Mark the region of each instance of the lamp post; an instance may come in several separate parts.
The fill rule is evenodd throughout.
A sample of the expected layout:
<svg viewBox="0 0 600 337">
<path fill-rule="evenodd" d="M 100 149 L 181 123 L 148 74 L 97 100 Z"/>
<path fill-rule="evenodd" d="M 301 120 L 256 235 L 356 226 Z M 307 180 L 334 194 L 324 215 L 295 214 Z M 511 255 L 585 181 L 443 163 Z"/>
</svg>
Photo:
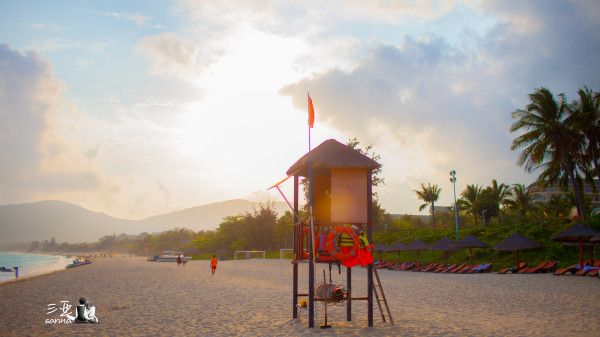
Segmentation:
<svg viewBox="0 0 600 337">
<path fill-rule="evenodd" d="M 456 179 L 456 172 L 457 171 L 453 170 L 451 172 L 450 170 L 451 179 L 450 177 L 450 182 L 452 182 L 454 187 L 454 198 L 455 218 L 456 238 L 457 242 L 459 240 L 458 233 L 458 211 L 456 201 L 456 189 L 455 185 Z"/>
<path fill-rule="evenodd" d="M 482 216 L 483 228 L 485 228 L 485 213 L 487 210 L 485 209 L 481 212 Z"/>
</svg>

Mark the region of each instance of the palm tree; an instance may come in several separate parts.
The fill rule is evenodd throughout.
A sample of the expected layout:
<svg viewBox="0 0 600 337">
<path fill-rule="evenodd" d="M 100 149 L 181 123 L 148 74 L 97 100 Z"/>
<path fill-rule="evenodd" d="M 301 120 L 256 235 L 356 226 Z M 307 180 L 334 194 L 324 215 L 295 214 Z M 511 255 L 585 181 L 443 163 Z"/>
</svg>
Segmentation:
<svg viewBox="0 0 600 337">
<path fill-rule="evenodd" d="M 476 185 L 471 184 L 465 187 L 467 188 L 461 193 L 461 199 L 456 203 L 460 202 L 466 210 L 466 212 L 473 215 L 475 219 L 475 223 L 476 227 L 479 223 L 477 222 L 479 211 L 477 207 L 477 200 L 482 189 L 478 184 Z"/>
<path fill-rule="evenodd" d="M 567 195 L 560 194 L 556 194 L 551 196 L 549 202 L 546 204 L 545 211 L 548 216 L 555 219 L 568 218 L 572 209 L 572 204 L 568 199 Z"/>
<path fill-rule="evenodd" d="M 531 195 L 529 189 L 522 184 L 514 184 L 512 188 L 512 199 L 508 199 L 507 202 L 508 208 L 514 210 L 518 210 L 520 214 L 522 219 L 525 218 L 527 212 L 531 212 L 535 208 L 533 199 L 533 195 Z"/>
<path fill-rule="evenodd" d="M 435 208 L 434 203 L 438 200 L 441 190 L 436 184 L 432 186 L 429 182 L 426 188 L 422 182 L 421 185 L 421 191 L 415 190 L 414 191 L 419 199 L 426 202 L 419 207 L 419 211 L 421 211 L 431 204 L 433 229 L 435 229 Z"/>
<path fill-rule="evenodd" d="M 498 223 L 499 225 L 501 221 L 500 212 L 500 205 L 506 205 L 508 198 L 512 193 L 509 185 L 502 183 L 499 186 L 495 178 L 492 182 L 492 193 L 495 200 L 494 200 L 497 206 Z"/>
<path fill-rule="evenodd" d="M 510 150 L 524 148 L 518 160 L 519 167 L 525 165 L 525 171 L 530 172 L 544 166 L 564 172 L 568 175 L 573 187 L 577 201 L 578 215 L 586 219 L 580 196 L 580 189 L 574 173 L 576 169 L 573 159 L 574 155 L 580 154 L 583 142 L 581 137 L 573 129 L 570 120 L 566 119 L 566 106 L 563 94 L 559 95 L 561 99 L 560 103 L 556 101 L 553 94 L 546 88 L 542 87 L 529 95 L 530 101 L 525 110 L 519 109 L 512 113 L 512 117 L 517 120 L 512 125 L 509 131 L 514 132 L 524 129 L 525 133 L 514 139 Z M 547 181 L 541 181 L 537 182 L 548 183 Z"/>
<path fill-rule="evenodd" d="M 595 93 L 585 86 L 584 89 L 579 89 L 578 93 L 579 97 L 579 101 L 574 101 L 569 107 L 570 118 L 572 118 L 576 129 L 587 138 L 587 147 L 585 153 L 588 162 L 591 162 L 596 171 L 596 175 L 600 180 L 600 156 L 598 147 L 600 142 L 600 93 Z"/>
</svg>

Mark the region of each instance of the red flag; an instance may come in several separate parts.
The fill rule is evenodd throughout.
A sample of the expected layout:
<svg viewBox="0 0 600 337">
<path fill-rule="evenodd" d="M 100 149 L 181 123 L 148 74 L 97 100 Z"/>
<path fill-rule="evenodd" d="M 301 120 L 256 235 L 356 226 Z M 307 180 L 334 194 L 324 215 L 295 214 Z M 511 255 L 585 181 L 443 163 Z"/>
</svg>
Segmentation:
<svg viewBox="0 0 600 337">
<path fill-rule="evenodd" d="M 308 122 L 309 128 L 313 128 L 314 118 L 314 110 L 311 98 L 308 95 L 309 111 Z"/>
</svg>

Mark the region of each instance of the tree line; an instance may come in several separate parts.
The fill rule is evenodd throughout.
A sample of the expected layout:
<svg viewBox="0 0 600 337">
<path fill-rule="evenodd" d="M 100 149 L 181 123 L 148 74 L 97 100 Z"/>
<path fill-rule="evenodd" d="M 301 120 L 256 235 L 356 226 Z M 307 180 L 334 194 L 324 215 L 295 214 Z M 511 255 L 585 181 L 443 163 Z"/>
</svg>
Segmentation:
<svg viewBox="0 0 600 337">
<path fill-rule="evenodd" d="M 499 222 L 502 213 L 506 211 L 517 211 L 523 219 L 528 214 L 539 216 L 560 218 L 568 216 L 572 206 L 576 207 L 578 216 L 585 220 L 592 209 L 592 201 L 584 193 L 583 187 L 586 183 L 592 186 L 594 194 L 598 192 L 600 172 L 600 157 L 598 147 L 600 140 L 600 94 L 586 87 L 578 89 L 578 98 L 569 104 L 564 94 L 555 95 L 548 89 L 542 86 L 529 95 L 530 103 L 523 109 L 518 109 L 512 113 L 513 123 L 510 128 L 510 132 L 521 133 L 512 141 L 511 150 L 522 149 L 517 165 L 524 167 L 527 172 L 542 170 L 534 184 L 540 187 L 559 186 L 564 193 L 553 195 L 548 203 L 543 204 L 535 201 L 535 197 L 526 186 L 520 184 L 508 185 L 493 180 L 492 185 L 484 188 L 476 184 L 469 184 L 452 207 L 452 213 L 455 206 L 459 213 L 472 216 L 477 227 L 479 215 L 486 220 L 482 225 L 487 225 L 492 217 L 497 217 Z M 422 182 L 420 190 L 415 190 L 417 197 L 425 202 L 419 208 L 420 212 L 428 206 L 434 207 L 442 190 L 439 187 L 430 183 L 426 186 Z M 432 223 L 435 230 L 435 211 L 432 215 Z"/>
</svg>

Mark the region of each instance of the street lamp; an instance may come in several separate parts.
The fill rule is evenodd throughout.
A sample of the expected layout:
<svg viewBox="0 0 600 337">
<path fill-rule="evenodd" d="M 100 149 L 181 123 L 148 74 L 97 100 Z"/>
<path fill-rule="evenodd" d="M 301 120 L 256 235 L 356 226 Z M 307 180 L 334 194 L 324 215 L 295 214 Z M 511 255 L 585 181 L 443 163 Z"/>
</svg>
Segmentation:
<svg viewBox="0 0 600 337">
<path fill-rule="evenodd" d="M 485 212 L 488 210 L 484 209 L 481 213 L 482 214 L 483 228 L 485 228 Z"/>
<path fill-rule="evenodd" d="M 459 240 L 458 233 L 458 211 L 456 201 L 456 189 L 455 185 L 456 181 L 456 172 L 457 171 L 453 170 L 449 172 L 451 177 L 450 180 L 451 183 L 452 181 L 454 188 L 454 198 L 455 218 L 456 238 L 457 242 Z"/>
</svg>

